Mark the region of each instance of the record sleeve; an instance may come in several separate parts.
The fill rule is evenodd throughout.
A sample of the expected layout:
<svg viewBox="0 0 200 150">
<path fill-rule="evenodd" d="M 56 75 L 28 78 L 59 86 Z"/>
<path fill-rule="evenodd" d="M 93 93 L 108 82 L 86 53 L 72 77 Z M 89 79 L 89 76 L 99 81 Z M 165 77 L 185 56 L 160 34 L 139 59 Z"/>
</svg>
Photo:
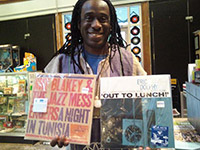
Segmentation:
<svg viewBox="0 0 200 150">
<path fill-rule="evenodd" d="M 32 95 L 30 100 L 28 118 L 26 128 L 25 139 L 38 140 L 47 141 L 51 141 L 54 137 L 59 136 L 65 136 L 69 143 L 89 145 L 90 144 L 91 124 L 92 124 L 93 110 L 94 88 L 96 80 L 96 76 L 94 75 L 63 74 L 36 73 L 35 73 L 35 81 L 33 84 Z"/>
<path fill-rule="evenodd" d="M 100 94 L 102 105 L 100 113 L 101 115 L 101 141 L 104 148 L 133 148 L 141 146 L 143 147 L 160 148 L 174 148 L 173 120 L 172 111 L 172 103 L 171 92 L 170 75 L 148 75 L 150 76 L 109 77 L 101 78 L 100 85 Z"/>
</svg>

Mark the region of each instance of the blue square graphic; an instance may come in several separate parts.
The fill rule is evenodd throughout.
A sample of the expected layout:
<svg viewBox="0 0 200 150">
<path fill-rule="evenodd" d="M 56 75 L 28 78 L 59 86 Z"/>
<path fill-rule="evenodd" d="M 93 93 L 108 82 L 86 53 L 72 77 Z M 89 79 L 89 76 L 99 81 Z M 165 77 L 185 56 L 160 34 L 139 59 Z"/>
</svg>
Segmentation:
<svg viewBox="0 0 200 150">
<path fill-rule="evenodd" d="M 156 125 L 152 127 L 151 130 L 151 144 L 155 146 L 155 145 L 157 146 L 164 147 L 168 147 L 168 142 L 169 144 L 168 139 L 169 139 L 168 132 L 168 127 L 164 126 L 160 126 Z"/>
</svg>

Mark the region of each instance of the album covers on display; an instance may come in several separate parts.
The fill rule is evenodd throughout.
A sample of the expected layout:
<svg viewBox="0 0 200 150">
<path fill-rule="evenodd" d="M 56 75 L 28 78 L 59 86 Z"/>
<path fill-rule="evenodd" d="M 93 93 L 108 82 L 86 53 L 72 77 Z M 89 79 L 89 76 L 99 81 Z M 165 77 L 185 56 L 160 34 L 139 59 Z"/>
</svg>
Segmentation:
<svg viewBox="0 0 200 150">
<path fill-rule="evenodd" d="M 35 73 L 35 80 L 33 84 L 33 88 L 31 92 L 29 108 L 28 118 L 26 128 L 25 139 L 51 141 L 54 137 L 59 136 L 66 136 L 67 141 L 70 143 L 87 145 L 90 144 L 91 127 L 92 123 L 93 112 L 94 88 L 96 80 L 96 75 L 86 75 L 64 74 L 55 74 L 39 73 Z"/>
<path fill-rule="evenodd" d="M 146 147 L 148 146 L 152 148 L 174 148 L 173 120 L 172 111 L 172 103 L 171 92 L 170 75 L 150 75 L 148 76 L 141 76 L 113 77 L 109 77 L 101 78 L 100 85 L 100 97 L 102 102 L 101 113 L 101 141 L 104 148 L 114 148 L 137 147 L 141 146 Z"/>
</svg>

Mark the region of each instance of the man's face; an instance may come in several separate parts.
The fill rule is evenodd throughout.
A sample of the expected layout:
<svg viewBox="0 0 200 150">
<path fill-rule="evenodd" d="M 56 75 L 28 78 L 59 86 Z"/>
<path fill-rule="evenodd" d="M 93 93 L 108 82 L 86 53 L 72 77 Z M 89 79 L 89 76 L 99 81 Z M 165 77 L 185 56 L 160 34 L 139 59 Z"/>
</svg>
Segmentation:
<svg viewBox="0 0 200 150">
<path fill-rule="evenodd" d="M 106 45 L 108 37 L 110 33 L 110 27 L 111 29 L 110 22 L 110 17 L 109 8 L 107 4 L 107 3 L 102 0 L 87 0 L 83 5 L 81 12 L 81 21 L 79 25 L 79 27 L 83 40 L 84 46 L 87 50 L 87 48 L 100 49 L 102 48 Z"/>
</svg>

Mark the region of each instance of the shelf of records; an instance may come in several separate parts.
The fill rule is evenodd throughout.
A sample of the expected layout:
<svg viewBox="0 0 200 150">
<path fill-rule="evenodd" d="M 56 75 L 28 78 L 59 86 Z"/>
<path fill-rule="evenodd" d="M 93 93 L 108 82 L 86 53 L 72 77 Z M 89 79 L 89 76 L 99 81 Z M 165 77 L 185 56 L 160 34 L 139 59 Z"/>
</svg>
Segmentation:
<svg viewBox="0 0 200 150">
<path fill-rule="evenodd" d="M 29 93 L 27 88 L 28 80 L 28 73 L 24 72 L 19 72 L 21 73 L 0 73 L 0 136 L 24 136 L 25 132 L 25 126 L 27 118 Z"/>
</svg>

